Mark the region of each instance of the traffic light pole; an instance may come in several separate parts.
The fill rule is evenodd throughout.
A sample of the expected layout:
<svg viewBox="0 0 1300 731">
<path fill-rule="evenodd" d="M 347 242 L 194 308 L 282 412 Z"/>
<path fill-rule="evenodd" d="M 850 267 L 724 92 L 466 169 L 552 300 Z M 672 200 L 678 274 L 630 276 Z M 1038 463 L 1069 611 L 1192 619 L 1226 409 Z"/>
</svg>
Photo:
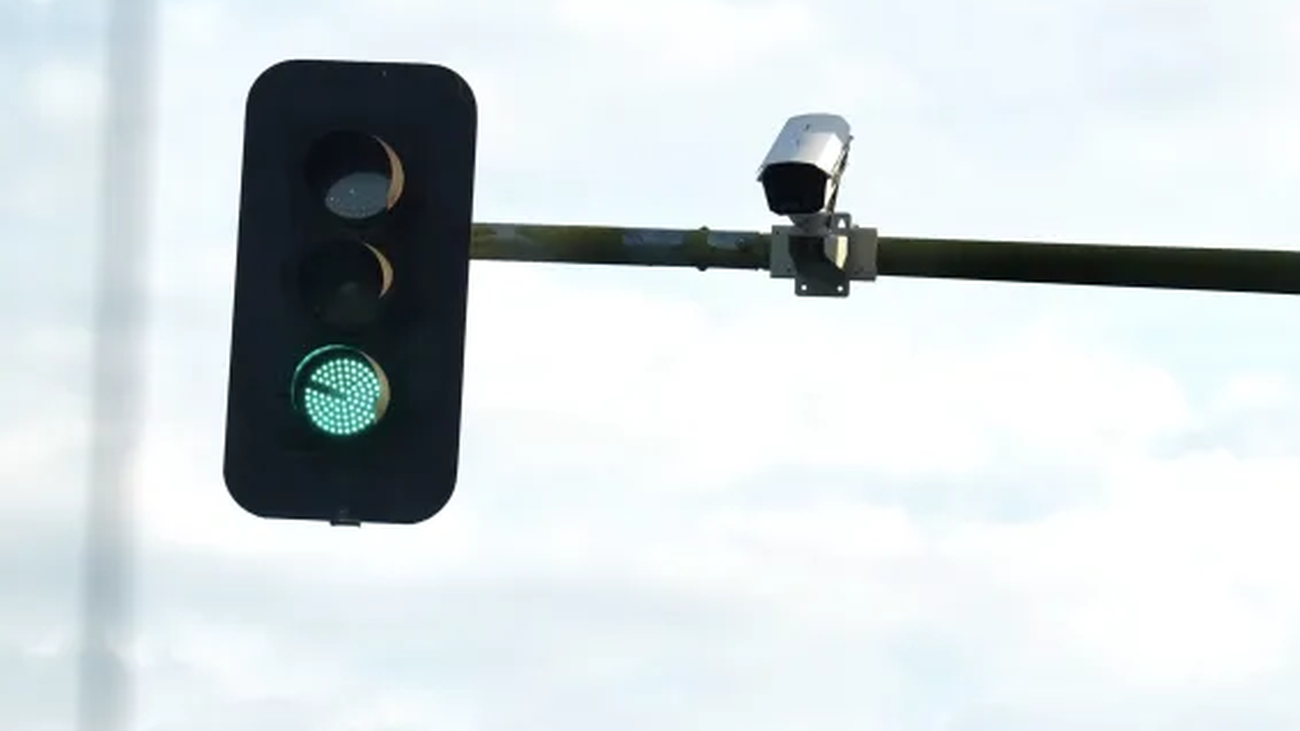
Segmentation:
<svg viewBox="0 0 1300 731">
<path fill-rule="evenodd" d="M 883 276 L 953 279 L 1300 295 L 1300 251 L 946 239 L 879 236 L 876 245 L 876 274 Z M 499 223 L 481 223 L 474 226 L 470 257 L 480 260 L 724 269 L 768 270 L 774 237 L 766 232 L 699 229 L 669 229 Z"/>
<path fill-rule="evenodd" d="M 594 226 L 485 223 L 475 224 L 471 244 L 471 259 L 549 263 L 684 267 L 707 269 L 767 269 L 770 236 L 759 232 L 605 227 Z"/>
<path fill-rule="evenodd" d="M 108 6 L 101 180 L 101 247 L 98 253 L 93 351 L 91 434 L 88 489 L 85 511 L 84 581 L 82 589 L 76 712 L 79 731 L 124 731 L 131 726 L 131 678 L 123 650 L 132 643 L 135 535 L 132 475 L 142 438 L 141 400 L 145 381 L 146 292 L 150 194 L 152 190 L 149 152 L 156 73 L 155 0 L 114 0 Z"/>
</svg>

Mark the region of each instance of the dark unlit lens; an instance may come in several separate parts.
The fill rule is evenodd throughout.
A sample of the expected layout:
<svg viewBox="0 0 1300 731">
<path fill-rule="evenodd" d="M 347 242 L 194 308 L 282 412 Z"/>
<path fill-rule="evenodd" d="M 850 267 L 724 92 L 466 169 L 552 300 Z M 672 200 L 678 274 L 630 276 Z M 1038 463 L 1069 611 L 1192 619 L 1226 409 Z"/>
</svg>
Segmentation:
<svg viewBox="0 0 1300 731">
<path fill-rule="evenodd" d="M 329 325 L 344 328 L 360 327 L 374 321 L 380 313 L 383 301 L 392 286 L 393 278 L 392 266 L 385 256 L 375 247 L 360 241 L 336 241 L 313 248 L 303 260 L 299 272 L 299 284 L 305 303 L 319 320 Z"/>
<path fill-rule="evenodd" d="M 400 198 L 404 184 L 404 174 L 400 160 L 393 148 L 377 136 L 354 132 L 334 132 L 319 139 L 309 152 L 305 174 L 314 196 L 328 211 L 345 220 L 356 222 L 372 219 L 392 209 Z"/>
</svg>

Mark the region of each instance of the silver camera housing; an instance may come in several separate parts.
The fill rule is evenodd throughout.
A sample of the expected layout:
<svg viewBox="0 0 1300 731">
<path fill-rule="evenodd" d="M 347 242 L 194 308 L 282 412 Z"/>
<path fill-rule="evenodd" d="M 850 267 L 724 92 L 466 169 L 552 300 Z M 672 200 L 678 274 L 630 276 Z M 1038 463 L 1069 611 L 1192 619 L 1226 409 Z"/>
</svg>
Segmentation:
<svg viewBox="0 0 1300 731">
<path fill-rule="evenodd" d="M 758 181 L 763 184 L 769 209 L 772 213 L 787 217 L 798 226 L 824 221 L 828 214 L 833 213 L 840 183 L 846 165 L 852 136 L 849 123 L 842 117 L 833 114 L 811 113 L 792 117 L 786 121 L 758 171 Z"/>
<path fill-rule="evenodd" d="M 841 181 L 846 167 L 852 137 L 849 123 L 839 115 L 815 113 L 793 116 L 786 121 L 758 171 L 758 181 L 763 185 L 769 210 L 790 220 L 793 226 L 774 226 L 770 242 L 769 269 L 772 278 L 794 278 L 796 295 L 818 297 L 848 297 L 852 280 L 874 280 L 877 273 L 878 237 L 875 229 L 854 227 L 850 214 L 835 211 Z"/>
</svg>

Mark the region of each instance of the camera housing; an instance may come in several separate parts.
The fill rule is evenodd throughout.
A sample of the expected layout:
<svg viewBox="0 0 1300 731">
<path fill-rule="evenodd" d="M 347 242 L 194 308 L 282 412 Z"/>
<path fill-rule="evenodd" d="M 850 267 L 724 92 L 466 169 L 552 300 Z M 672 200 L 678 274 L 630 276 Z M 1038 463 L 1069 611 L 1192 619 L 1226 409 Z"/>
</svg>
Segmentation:
<svg viewBox="0 0 1300 731">
<path fill-rule="evenodd" d="M 763 185 L 769 209 L 772 213 L 788 217 L 798 225 L 812 218 L 833 212 L 840 182 L 845 168 L 852 138 L 849 123 L 842 117 L 833 114 L 811 113 L 792 117 L 787 120 L 759 169 L 758 180 Z"/>
<path fill-rule="evenodd" d="M 787 217 L 793 225 L 773 226 L 769 248 L 769 271 L 772 278 L 794 278 L 796 295 L 816 297 L 848 297 L 852 280 L 874 280 L 877 272 L 878 237 L 875 229 L 854 227 L 850 214 L 835 211 L 842 177 L 846 167 L 852 137 L 849 124 L 844 118 L 834 114 L 813 113 L 794 116 L 786 121 L 758 171 L 758 180 L 763 186 L 771 213 Z"/>
</svg>

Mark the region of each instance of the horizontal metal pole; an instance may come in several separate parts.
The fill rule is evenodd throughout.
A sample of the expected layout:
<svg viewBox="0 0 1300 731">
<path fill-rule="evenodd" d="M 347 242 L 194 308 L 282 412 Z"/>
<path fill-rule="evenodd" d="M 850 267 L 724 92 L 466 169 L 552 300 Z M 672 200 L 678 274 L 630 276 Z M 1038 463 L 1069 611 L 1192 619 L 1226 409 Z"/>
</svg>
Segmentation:
<svg viewBox="0 0 1300 731">
<path fill-rule="evenodd" d="M 733 269 L 767 269 L 770 235 L 756 232 L 716 231 L 704 228 L 693 230 L 583 226 L 486 223 L 474 225 L 470 256 L 475 259 L 582 264 L 601 264 Z"/>
<path fill-rule="evenodd" d="M 878 254 L 878 275 L 888 276 L 1124 287 L 1288 294 L 1300 294 L 1300 251 L 915 238 L 880 236 Z M 771 235 L 759 232 L 633 228 L 486 223 L 475 225 L 471 253 L 474 259 L 586 264 L 602 264 L 741 269 L 768 269 Z"/>
<path fill-rule="evenodd" d="M 1024 242 L 896 238 L 880 238 L 877 268 L 881 276 L 896 276 L 1104 286 L 1288 294 L 1300 294 L 1300 251 Z"/>
</svg>

